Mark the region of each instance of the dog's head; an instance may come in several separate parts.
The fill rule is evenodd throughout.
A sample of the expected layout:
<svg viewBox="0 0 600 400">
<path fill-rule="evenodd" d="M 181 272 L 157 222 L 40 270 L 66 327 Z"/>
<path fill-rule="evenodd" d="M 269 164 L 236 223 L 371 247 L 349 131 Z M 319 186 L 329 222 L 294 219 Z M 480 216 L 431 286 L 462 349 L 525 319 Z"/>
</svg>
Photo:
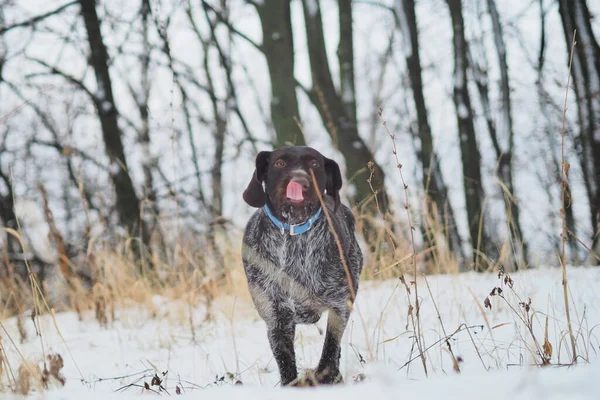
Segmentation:
<svg viewBox="0 0 600 400">
<path fill-rule="evenodd" d="M 319 207 L 319 199 L 316 191 L 319 190 L 321 194 L 326 193 L 334 199 L 337 208 L 339 201 L 339 191 L 342 185 L 342 179 L 338 164 L 334 161 L 325 157 L 319 152 L 312 148 L 303 146 L 286 146 L 273 151 L 261 151 L 256 158 L 256 168 L 251 180 L 243 194 L 243 198 L 250 206 L 259 208 L 267 204 L 277 215 L 287 215 L 293 219 L 302 219 Z M 311 171 L 314 172 L 316 180 L 316 188 L 313 182 Z"/>
</svg>

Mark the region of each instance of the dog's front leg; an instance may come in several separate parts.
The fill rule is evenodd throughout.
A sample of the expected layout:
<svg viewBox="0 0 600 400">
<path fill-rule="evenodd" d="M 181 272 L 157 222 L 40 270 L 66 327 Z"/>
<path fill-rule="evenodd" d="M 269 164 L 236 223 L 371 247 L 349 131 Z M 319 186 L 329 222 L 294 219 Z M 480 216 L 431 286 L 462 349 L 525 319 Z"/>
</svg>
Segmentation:
<svg viewBox="0 0 600 400">
<path fill-rule="evenodd" d="M 297 379 L 297 370 L 294 347 L 295 325 L 290 311 L 285 309 L 277 311 L 277 316 L 274 320 L 267 322 L 268 332 L 268 337 L 272 351 L 277 363 L 279 369 L 282 386 L 286 386 Z"/>
<path fill-rule="evenodd" d="M 325 340 L 320 361 L 315 372 L 316 381 L 320 384 L 329 384 L 342 382 L 343 380 L 339 370 L 339 366 L 341 351 L 341 341 L 349 316 L 349 312 L 345 310 L 330 309 L 328 313 L 328 319 Z"/>
</svg>

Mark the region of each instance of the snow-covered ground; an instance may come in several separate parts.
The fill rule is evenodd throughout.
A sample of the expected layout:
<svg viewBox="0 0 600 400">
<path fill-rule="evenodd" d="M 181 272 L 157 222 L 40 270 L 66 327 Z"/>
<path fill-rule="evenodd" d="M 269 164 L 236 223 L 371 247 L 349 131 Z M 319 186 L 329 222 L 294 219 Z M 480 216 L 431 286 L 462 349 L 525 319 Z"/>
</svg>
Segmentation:
<svg viewBox="0 0 600 400">
<path fill-rule="evenodd" d="M 56 319 L 60 335 L 51 318 L 47 316 L 40 317 L 41 338 L 37 337 L 30 318 L 24 319 L 29 339 L 20 344 L 15 319 L 4 320 L 0 336 L 12 369 L 17 370 L 23 358 L 37 363 L 48 354 L 58 353 L 63 357 L 66 386 L 56 387 L 41 395 L 50 399 L 120 399 L 155 395 L 142 387 L 147 383 L 152 390 L 173 395 L 178 391 L 190 398 L 285 398 L 345 396 L 349 398 L 437 398 L 599 399 L 600 395 L 598 354 L 600 343 L 596 327 L 600 322 L 600 269 L 569 268 L 571 317 L 580 361 L 576 367 L 569 367 L 571 349 L 566 326 L 560 269 L 548 268 L 511 274 L 514 285 L 512 290 L 494 274 L 468 274 L 419 277 L 418 285 L 424 346 L 427 350 L 427 378 L 415 346 L 405 287 L 398 281 L 362 282 L 353 316 L 344 337 L 341 363 L 346 385 L 333 388 L 301 389 L 279 389 L 277 369 L 268 345 L 264 324 L 257 316 L 246 292 L 217 298 L 212 305 L 212 320 L 205 321 L 206 309 L 199 307 L 192 308 L 184 304 L 156 296 L 146 303 L 118 310 L 116 320 L 107 328 L 100 326 L 91 312 L 79 320 L 75 313 L 58 313 Z M 297 331 L 295 346 L 298 365 L 302 369 L 317 365 L 323 339 L 324 317 L 317 325 L 303 326 Z M 547 323 L 548 341 L 552 348 L 551 366 L 540 368 L 534 366 L 540 360 L 531 334 L 520 318 L 524 309 L 519 303 L 531 301 L 529 315 L 537 342 L 543 346 Z M 492 309 L 484 308 L 484 301 L 493 288 L 502 286 L 506 301 L 496 296 L 490 297 Z M 454 373 L 452 360 L 444 336 L 451 336 L 449 341 L 462 373 Z M 154 374 L 159 376 L 166 391 L 151 385 Z"/>
</svg>

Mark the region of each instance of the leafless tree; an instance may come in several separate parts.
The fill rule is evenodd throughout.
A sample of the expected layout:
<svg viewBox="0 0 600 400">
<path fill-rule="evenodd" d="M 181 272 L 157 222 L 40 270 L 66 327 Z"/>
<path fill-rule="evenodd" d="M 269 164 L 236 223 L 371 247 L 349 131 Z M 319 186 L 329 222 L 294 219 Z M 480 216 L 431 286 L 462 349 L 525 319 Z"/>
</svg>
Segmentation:
<svg viewBox="0 0 600 400">
<path fill-rule="evenodd" d="M 132 237 L 140 237 L 144 245 L 148 245 L 150 236 L 145 224 L 141 218 L 140 202 L 135 190 L 128 168 L 122 138 L 122 133 L 118 123 L 118 113 L 112 91 L 112 83 L 109 68 L 109 59 L 100 28 L 100 21 L 97 13 L 95 0 L 80 0 L 81 12 L 87 33 L 90 51 L 90 63 L 94 70 L 97 84 L 97 92 L 91 96 L 96 107 L 101 124 L 106 153 L 110 161 L 110 177 L 115 188 L 116 198 L 116 206 L 120 221 L 125 226 Z M 134 250 L 137 258 L 141 258 L 143 250 L 137 241 L 133 241 Z"/>
<path fill-rule="evenodd" d="M 461 0 L 447 0 L 452 21 L 454 50 L 454 90 L 453 99 L 455 104 L 458 124 L 458 132 L 462 159 L 464 190 L 467 212 L 470 241 L 473 251 L 474 269 L 481 270 L 487 267 L 485 260 L 482 255 L 495 259 L 499 253 L 488 232 L 489 226 L 484 208 L 485 200 L 485 194 L 482 181 L 481 168 L 481 157 L 476 137 L 472 107 L 467 82 L 468 61 L 467 56 L 467 43 L 465 34 Z"/>
<path fill-rule="evenodd" d="M 265 56 L 269 71 L 271 87 L 271 117 L 275 133 L 275 146 L 278 147 L 286 144 L 301 145 L 305 144 L 303 133 L 295 118 L 300 119 L 296 89 L 296 81 L 294 73 L 295 58 L 290 5 L 290 0 L 267 0 L 263 3 L 255 3 L 261 23 L 263 35 L 263 41 L 260 47 Z"/>
<path fill-rule="evenodd" d="M 338 3 L 340 20 L 340 42 L 338 48 L 338 57 L 342 63 L 340 71 L 341 90 L 336 90 L 327 55 L 319 0 L 312 1 L 302 0 L 312 81 L 312 88 L 304 90 L 318 111 L 334 145 L 344 157 L 346 166 L 346 176 L 355 189 L 351 201 L 363 212 L 376 216 L 379 211 L 386 213 L 388 209 L 388 199 L 384 184 L 385 174 L 375 160 L 372 153 L 359 134 L 356 122 L 356 96 L 354 82 L 354 61 L 351 57 L 353 53 L 353 35 L 348 35 L 352 30 L 352 3 L 343 1 Z M 375 197 L 368 181 L 370 175 L 369 162 L 373 167 L 373 176 L 370 182 L 376 192 Z M 371 231 L 367 223 L 365 233 Z"/>
<path fill-rule="evenodd" d="M 579 131 L 576 137 L 576 146 L 582 171 L 589 204 L 592 232 L 592 243 L 591 248 L 595 255 L 590 257 L 591 263 L 600 264 L 600 47 L 592 28 L 592 18 L 585 0 L 559 0 L 559 11 L 561 18 L 567 47 L 570 51 L 573 42 L 575 41 L 575 49 L 571 71 L 578 108 Z"/>
<path fill-rule="evenodd" d="M 418 36 L 418 24 L 415 11 L 415 0 L 396 0 L 395 7 L 398 23 L 404 37 L 404 51 L 406 55 L 406 63 L 408 70 L 417 117 L 418 145 L 417 157 L 421 166 L 423 187 L 426 198 L 425 202 L 427 206 L 426 213 L 430 219 L 436 220 L 443 226 L 450 249 L 460 261 L 464 258 L 461 246 L 461 240 L 456 223 L 452 206 L 449 201 L 448 188 L 445 182 L 440 165 L 439 158 L 435 150 L 423 88 L 421 59 L 420 58 L 420 46 Z M 424 242 L 431 248 L 436 247 L 435 236 L 423 230 Z"/>
</svg>

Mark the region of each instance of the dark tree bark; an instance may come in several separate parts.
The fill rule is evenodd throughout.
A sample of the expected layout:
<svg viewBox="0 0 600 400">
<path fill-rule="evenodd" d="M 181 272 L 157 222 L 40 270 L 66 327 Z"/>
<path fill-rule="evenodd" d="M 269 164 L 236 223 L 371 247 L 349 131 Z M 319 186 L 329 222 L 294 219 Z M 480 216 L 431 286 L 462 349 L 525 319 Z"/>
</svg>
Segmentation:
<svg viewBox="0 0 600 400">
<path fill-rule="evenodd" d="M 256 6 L 260 18 L 263 35 L 263 41 L 261 48 L 265 55 L 270 75 L 271 89 L 271 117 L 276 135 L 275 146 L 279 147 L 286 144 L 297 145 L 304 145 L 305 141 L 302 131 L 293 117 L 300 119 L 296 91 L 296 81 L 294 75 L 294 52 L 291 17 L 290 0 L 267 0 Z"/>
<path fill-rule="evenodd" d="M 511 110 L 510 87 L 506 49 L 503 30 L 495 0 L 487 0 L 490 15 L 492 20 L 494 41 L 498 57 L 501 81 L 502 105 L 502 122 L 500 132 L 490 129 L 490 133 L 497 157 L 497 175 L 505 186 L 502 190 L 506 208 L 508 229 L 510 235 L 516 266 L 525 266 L 527 262 L 527 244 L 523 237 L 520 220 L 520 210 L 516 195 L 514 184 L 512 162 L 514 147 L 514 129 Z"/>
<path fill-rule="evenodd" d="M 339 30 L 340 38 L 337 53 L 339 63 L 340 83 L 340 97 L 346 116 L 347 114 L 349 124 L 356 126 L 357 124 L 356 92 L 355 87 L 354 64 L 353 31 L 352 0 L 338 0 L 339 22 Z"/>
<path fill-rule="evenodd" d="M 435 220 L 444 227 L 449 247 L 460 262 L 464 258 L 461 246 L 461 240 L 455 220 L 453 210 L 448 197 L 448 189 L 445 183 L 438 157 L 435 151 L 423 89 L 422 71 L 419 48 L 418 29 L 415 11 L 415 0 L 396 0 L 396 12 L 399 24 L 405 38 L 405 47 L 406 60 L 417 116 L 419 149 L 417 157 L 421 165 L 423 186 L 428 209 L 426 211 L 430 219 Z M 436 247 L 435 234 L 422 230 L 425 243 L 431 248 Z"/>
<path fill-rule="evenodd" d="M 576 30 L 576 43 L 571 72 L 573 80 L 575 93 L 577 98 L 579 131 L 575 141 L 589 203 L 592 231 L 592 251 L 596 254 L 590 257 L 590 261 L 600 266 L 600 100 L 600 48 L 592 29 L 590 13 L 585 0 L 559 0 L 559 11 L 563 26 L 567 47 L 570 52 Z"/>
<path fill-rule="evenodd" d="M 154 184 L 153 171 L 156 166 L 156 160 L 151 154 L 150 121 L 148 104 L 151 90 L 150 69 L 151 48 L 149 40 L 149 34 L 151 11 L 149 0 L 142 0 L 140 12 L 142 25 L 143 49 L 140 62 L 141 64 L 140 95 L 136 97 L 136 101 L 139 111 L 142 124 L 138 139 L 141 146 L 143 159 L 142 164 L 142 168 L 144 176 L 144 195 L 149 205 L 150 213 L 143 213 L 148 224 L 149 234 L 158 229 L 159 231 L 157 222 L 160 212 L 157 201 L 157 195 Z"/>
<path fill-rule="evenodd" d="M 472 108 L 467 83 L 467 71 L 468 67 L 467 54 L 467 44 L 464 29 L 461 0 L 447 0 L 452 21 L 454 50 L 454 91 L 453 98 L 456 108 L 459 138 L 462 162 L 464 186 L 470 241 L 473 251 L 473 265 L 476 270 L 482 270 L 486 268 L 482 254 L 493 259 L 498 255 L 498 251 L 492 242 L 486 229 L 488 224 L 483 208 L 485 194 L 482 182 L 480 164 L 481 160 L 475 132 Z"/>
<path fill-rule="evenodd" d="M 210 44 L 214 45 L 218 51 L 220 64 L 225 74 L 228 83 L 225 104 L 229 104 L 231 101 L 235 102 L 235 95 L 234 88 L 231 77 L 231 58 L 227 56 L 218 40 L 215 32 L 216 26 L 211 20 L 208 12 L 208 8 L 204 8 L 206 20 L 210 27 L 211 36 L 210 43 L 203 42 L 204 50 L 204 67 L 208 85 L 208 93 L 210 98 L 215 121 L 213 137 L 215 142 L 215 147 L 211 175 L 212 197 L 211 211 L 212 217 L 209 230 L 208 239 L 213 251 L 220 273 L 224 273 L 225 262 L 219 249 L 217 237 L 217 227 L 222 225 L 224 221 L 222 218 L 222 171 L 225 139 L 227 128 L 227 111 L 222 112 L 219 105 L 220 102 L 216 95 L 212 76 L 210 68 L 209 53 Z M 226 0 L 222 0 L 221 8 L 226 11 L 221 17 L 228 21 Z M 229 31 L 229 40 L 231 40 L 231 31 Z"/>
<path fill-rule="evenodd" d="M 28 272 L 27 265 L 21 260 L 14 262 L 11 258 L 17 255 L 23 254 L 23 261 L 26 256 L 19 240 L 5 229 L 0 229 L 4 234 L 4 242 L 6 246 L 4 253 L 0 259 L 0 279 L 6 279 L 12 290 L 16 289 L 18 285 L 23 283 L 28 282 Z M 7 228 L 19 233 L 19 228 L 14 206 L 14 191 L 11 178 L 0 168 L 0 227 Z M 0 143 L 0 160 L 4 148 L 3 143 Z M 15 293 L 15 296 L 19 297 L 20 293 Z M 5 190 L 1 190 L 4 185 Z"/>
<path fill-rule="evenodd" d="M 307 93 L 317 109 L 334 145 L 344 157 L 346 164 L 346 174 L 349 182 L 355 189 L 352 194 L 352 203 L 368 214 L 374 215 L 378 214 L 377 206 L 383 214 L 387 211 L 388 204 L 384 181 L 384 173 L 374 159 L 372 154 L 360 136 L 355 122 L 356 110 L 347 115 L 346 107 L 355 101 L 348 96 L 345 103 L 335 88 L 327 57 L 319 2 L 303 0 L 303 5 L 313 88 Z M 347 51 L 352 48 L 352 35 L 341 38 L 340 44 L 341 56 L 347 65 L 341 69 L 341 73 L 347 81 L 349 75 L 349 71 L 354 69 L 354 62 L 350 59 Z M 340 28 L 346 32 L 351 32 L 352 28 L 348 24 L 351 19 L 351 4 L 344 4 L 340 12 L 345 15 Z M 371 201 L 373 193 L 367 181 L 370 174 L 368 166 L 370 162 L 373 167 L 373 176 L 371 183 L 376 192 L 375 201 Z"/>
<path fill-rule="evenodd" d="M 13 190 L 10 180 L 7 175 L 0 171 L 0 178 L 6 189 L 5 194 L 0 193 L 0 221 L 3 227 L 13 229 L 14 231 L 18 231 L 17 220 L 14 209 Z M 4 250 L 7 256 L 10 253 L 22 253 L 23 251 L 18 240 L 11 234 L 4 230 L 4 236 L 6 247 Z M 14 271 L 9 257 L 2 257 L 5 259 L 0 259 L 0 264 L 4 264 L 4 268 L 0 272 L 0 277 L 5 278 L 14 279 Z M 26 281 L 27 273 L 26 268 L 19 268 L 17 272 L 22 281 Z"/>
<path fill-rule="evenodd" d="M 217 48 L 220 55 L 220 63 L 224 70 L 227 71 L 227 66 L 230 62 L 230 59 L 226 57 L 217 39 L 215 32 L 216 25 L 211 21 L 208 13 L 208 9 L 205 8 L 205 14 L 206 20 L 210 28 L 211 35 L 210 42 L 206 41 L 203 42 L 203 51 L 204 55 L 203 62 L 207 84 L 208 93 L 210 100 L 215 124 L 213 134 L 214 143 L 213 164 L 211 168 L 211 180 L 212 196 L 211 209 L 212 219 L 211 224 L 218 223 L 222 216 L 222 168 L 224 152 L 224 144 L 227 127 L 227 122 L 226 113 L 223 113 L 220 108 L 220 101 L 217 97 L 214 85 L 214 80 L 210 68 L 210 59 L 209 55 L 211 42 Z M 232 99 L 232 87 L 228 85 L 225 103 Z"/>
<path fill-rule="evenodd" d="M 80 0 L 82 17 L 84 21 L 90 47 L 90 61 L 95 73 L 98 91 L 95 96 L 95 103 L 101 124 L 103 138 L 107 155 L 110 161 L 110 176 L 116 192 L 116 207 L 120 222 L 125 226 L 130 236 L 142 238 L 142 242 L 147 245 L 150 236 L 141 218 L 139 199 L 135 191 L 131 177 L 128 170 L 122 139 L 122 133 L 118 125 L 118 114 L 113 97 L 111 80 L 108 66 L 109 59 L 106 47 L 104 43 L 100 29 L 100 23 L 97 13 L 95 0 Z M 139 259 L 142 255 L 142 248 L 134 242 L 134 255 Z"/>
</svg>

